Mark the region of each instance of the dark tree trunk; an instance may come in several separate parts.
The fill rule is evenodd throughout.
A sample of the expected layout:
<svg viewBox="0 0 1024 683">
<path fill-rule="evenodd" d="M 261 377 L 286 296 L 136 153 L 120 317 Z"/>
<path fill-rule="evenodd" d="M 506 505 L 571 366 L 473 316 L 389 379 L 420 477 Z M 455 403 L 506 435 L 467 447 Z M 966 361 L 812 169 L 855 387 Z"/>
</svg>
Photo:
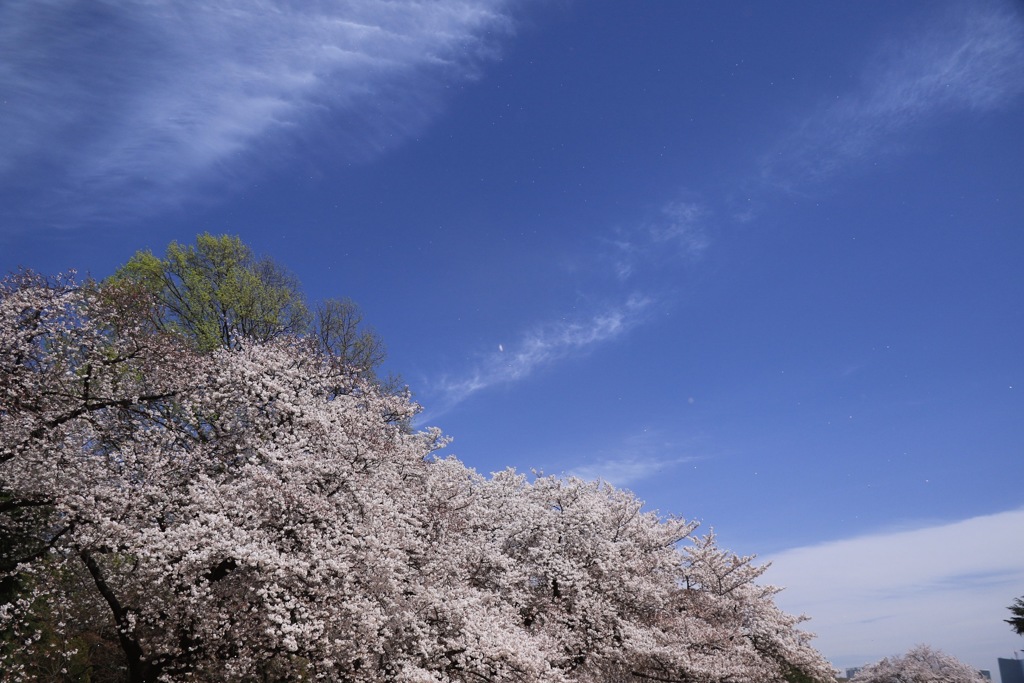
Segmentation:
<svg viewBox="0 0 1024 683">
<path fill-rule="evenodd" d="M 99 592 L 109 606 L 114 617 L 118 633 L 118 639 L 125 657 L 128 670 L 128 683 L 155 683 L 163 668 L 145 660 L 142 646 L 131 633 L 127 617 L 129 612 L 121 604 L 103 576 L 102 568 L 90 552 L 83 550 L 79 555 L 92 577 Z"/>
</svg>

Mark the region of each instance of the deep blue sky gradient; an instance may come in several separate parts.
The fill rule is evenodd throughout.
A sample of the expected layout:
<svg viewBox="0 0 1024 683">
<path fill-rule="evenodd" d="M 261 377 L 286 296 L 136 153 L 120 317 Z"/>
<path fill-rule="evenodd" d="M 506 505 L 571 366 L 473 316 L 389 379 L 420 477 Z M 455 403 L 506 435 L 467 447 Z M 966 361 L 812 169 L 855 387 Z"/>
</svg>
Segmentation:
<svg viewBox="0 0 1024 683">
<path fill-rule="evenodd" d="M 389 347 L 388 369 L 402 374 L 425 409 L 422 424 L 437 425 L 456 439 L 449 450 L 484 473 L 510 467 L 605 478 L 634 490 L 652 507 L 713 525 L 726 547 L 758 554 L 1021 509 L 1024 474 L 1024 18 L 1018 5 L 998 2 L 714 3 L 666 2 L 482 2 L 460 8 L 443 1 L 427 9 L 363 2 L 264 16 L 241 3 L 117 5 L 86 11 L 16 1 L 1 10 L 0 135 L 0 267 L 108 275 L 140 248 L 157 251 L 204 231 L 235 234 L 296 273 L 311 299 L 345 295 L 359 302 Z M 365 26 L 351 33 L 326 27 L 348 13 Z M 1003 642 L 974 657 L 1008 656 Z M 1007 584 L 1006 604 L 1024 588 Z M 467 20 L 465 7 L 491 13 Z"/>
</svg>

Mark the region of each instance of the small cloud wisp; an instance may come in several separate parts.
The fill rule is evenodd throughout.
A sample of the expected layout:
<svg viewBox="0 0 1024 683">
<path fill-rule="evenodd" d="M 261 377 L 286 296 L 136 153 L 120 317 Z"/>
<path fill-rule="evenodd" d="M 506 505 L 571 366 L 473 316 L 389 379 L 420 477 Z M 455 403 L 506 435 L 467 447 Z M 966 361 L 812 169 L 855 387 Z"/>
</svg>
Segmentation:
<svg viewBox="0 0 1024 683">
<path fill-rule="evenodd" d="M 861 88 L 838 96 L 834 102 L 824 105 L 802 122 L 762 164 L 762 179 L 774 186 L 795 189 L 809 183 L 818 183 L 897 148 L 900 134 L 949 114 L 994 110 L 1024 93 L 1024 24 L 1018 11 L 998 1 L 956 3 L 950 10 L 926 23 L 914 37 L 902 36 L 878 51 L 863 74 Z"/>
<path fill-rule="evenodd" d="M 682 457 L 668 458 L 645 454 L 631 454 L 616 458 L 607 458 L 571 469 L 567 474 L 585 480 L 599 480 L 607 482 L 618 488 L 625 488 L 663 473 L 685 463 L 694 461 L 695 457 Z"/>
<path fill-rule="evenodd" d="M 627 280 L 640 268 L 668 259 L 674 263 L 681 260 L 690 261 L 703 255 L 710 243 L 704 224 L 710 212 L 699 203 L 677 201 L 664 204 L 656 219 L 629 230 L 617 230 L 612 238 L 605 240 L 611 248 L 610 258 L 615 275 L 620 280 Z"/>
<path fill-rule="evenodd" d="M 499 350 L 484 357 L 473 371 L 461 379 L 444 379 L 432 393 L 439 398 L 431 403 L 440 406 L 430 417 L 446 412 L 472 395 L 491 386 L 523 380 L 542 366 L 577 353 L 582 353 L 597 345 L 620 337 L 641 322 L 651 303 L 650 299 L 632 296 L 624 304 L 610 308 L 584 320 L 557 323 L 542 327 L 526 335 L 517 344 L 499 345 Z"/>
</svg>

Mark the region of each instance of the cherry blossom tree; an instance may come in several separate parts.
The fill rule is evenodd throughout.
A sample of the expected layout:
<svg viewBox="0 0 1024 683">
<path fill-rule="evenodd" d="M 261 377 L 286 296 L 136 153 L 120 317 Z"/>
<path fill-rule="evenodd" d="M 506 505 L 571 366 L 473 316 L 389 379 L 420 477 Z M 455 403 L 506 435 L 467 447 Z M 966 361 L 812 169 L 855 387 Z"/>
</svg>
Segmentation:
<svg viewBox="0 0 1024 683">
<path fill-rule="evenodd" d="M 10 624 L 35 603 L 64 607 L 58 594 L 69 574 L 83 575 L 94 584 L 93 598 L 109 608 L 132 680 L 172 679 L 227 666 L 210 677 L 246 679 L 262 667 L 291 674 L 330 662 L 334 668 L 357 670 L 378 658 L 374 649 L 395 612 L 387 599 L 409 581 L 409 563 L 401 561 L 412 538 L 403 494 L 437 441 L 436 433 L 408 435 L 391 422 L 414 411 L 405 397 L 381 394 L 368 383 L 338 395 L 339 382 L 359 382 L 290 338 L 197 356 L 169 336 L 146 327 L 144 314 L 133 324 L 108 295 L 24 279 L 3 296 L 4 418 L 0 458 L 5 506 L 11 510 L 40 507 L 49 517 L 29 528 L 10 515 L 4 519 L 14 533 L 33 538 L 10 563 L 32 589 L 4 614 Z"/>
<path fill-rule="evenodd" d="M 978 671 L 950 655 L 925 645 L 919 645 L 903 655 L 886 658 L 861 670 L 852 680 L 855 683 L 977 683 L 985 680 Z"/>
<path fill-rule="evenodd" d="M 803 619 L 781 613 L 771 600 L 777 589 L 757 584 L 763 569 L 716 547 L 713 536 L 697 537 L 695 524 L 645 511 L 633 495 L 601 483 L 503 472 L 487 477 L 435 452 L 446 442 L 436 430 L 414 433 L 406 427 L 417 406 L 342 366 L 314 340 L 280 334 L 268 340 L 239 339 L 223 348 L 201 352 L 178 331 L 153 324 L 152 296 L 130 282 L 83 286 L 24 273 L 6 280 L 0 290 L 0 522 L 4 602 L 0 607 L 0 667 L 11 680 L 69 680 L 84 666 L 99 680 L 89 648 L 99 640 L 118 656 L 108 680 L 149 681 L 321 680 L 354 682 L 582 681 L 747 682 L 832 679 L 832 671 L 797 626 Z"/>
<path fill-rule="evenodd" d="M 713 536 L 694 537 L 697 524 L 644 511 L 633 494 L 597 482 L 541 476 L 531 482 L 523 475 L 508 470 L 476 483 L 477 496 L 463 495 L 460 504 L 478 538 L 462 551 L 471 583 L 499 596 L 517 615 L 516 621 L 544 651 L 547 663 L 571 681 L 782 681 L 796 672 L 813 680 L 832 680 L 833 670 L 809 644 L 810 636 L 795 628 L 803 619 L 783 614 L 770 599 L 778 591 L 754 583 L 765 569 L 752 566 L 751 558 L 736 557 L 716 547 Z M 459 556 L 457 548 L 446 553 L 447 558 Z"/>
</svg>

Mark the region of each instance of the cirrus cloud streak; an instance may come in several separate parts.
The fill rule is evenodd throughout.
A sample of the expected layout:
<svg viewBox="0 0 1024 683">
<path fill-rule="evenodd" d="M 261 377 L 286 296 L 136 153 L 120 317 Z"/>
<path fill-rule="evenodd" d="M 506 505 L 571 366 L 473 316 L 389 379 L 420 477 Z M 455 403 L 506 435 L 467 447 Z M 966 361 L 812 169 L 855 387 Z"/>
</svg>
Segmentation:
<svg viewBox="0 0 1024 683">
<path fill-rule="evenodd" d="M 1019 11 L 1003 2 L 986 0 L 972 3 L 954 3 L 948 10 L 929 17 L 911 34 L 904 34 L 879 47 L 861 72 L 860 86 L 836 95 L 834 100 L 819 106 L 787 135 L 761 163 L 761 178 L 770 185 L 796 190 L 820 182 L 899 148 L 901 136 L 955 113 L 993 111 L 1024 93 L 1024 22 Z"/>
<path fill-rule="evenodd" d="M 207 190 L 246 172 L 246 167 L 273 167 L 270 152 L 304 135 L 321 136 L 312 147 L 327 147 L 355 158 L 368 158 L 423 124 L 438 107 L 439 82 L 473 77 L 480 62 L 494 53 L 497 37 L 510 33 L 509 0 L 416 2 L 412 0 L 290 3 L 282 0 L 254 3 L 239 0 L 76 3 L 69 0 L 15 0 L 0 5 L 0 45 L 6 46 L 0 64 L 0 129 L 0 179 L 20 201 L 14 212 L 65 227 L 125 214 L 144 214 L 195 196 L 205 182 Z"/>
<path fill-rule="evenodd" d="M 471 396 L 489 387 L 523 380 L 540 368 L 556 361 L 589 352 L 593 347 L 619 338 L 643 321 L 652 304 L 650 299 L 634 295 L 620 305 L 613 306 L 584 319 L 557 322 L 536 328 L 506 348 L 504 344 L 499 345 L 498 350 L 481 358 L 472 370 L 457 378 L 442 378 L 429 393 L 435 398 L 430 403 L 436 407 L 430 418 L 446 412 Z"/>
</svg>

